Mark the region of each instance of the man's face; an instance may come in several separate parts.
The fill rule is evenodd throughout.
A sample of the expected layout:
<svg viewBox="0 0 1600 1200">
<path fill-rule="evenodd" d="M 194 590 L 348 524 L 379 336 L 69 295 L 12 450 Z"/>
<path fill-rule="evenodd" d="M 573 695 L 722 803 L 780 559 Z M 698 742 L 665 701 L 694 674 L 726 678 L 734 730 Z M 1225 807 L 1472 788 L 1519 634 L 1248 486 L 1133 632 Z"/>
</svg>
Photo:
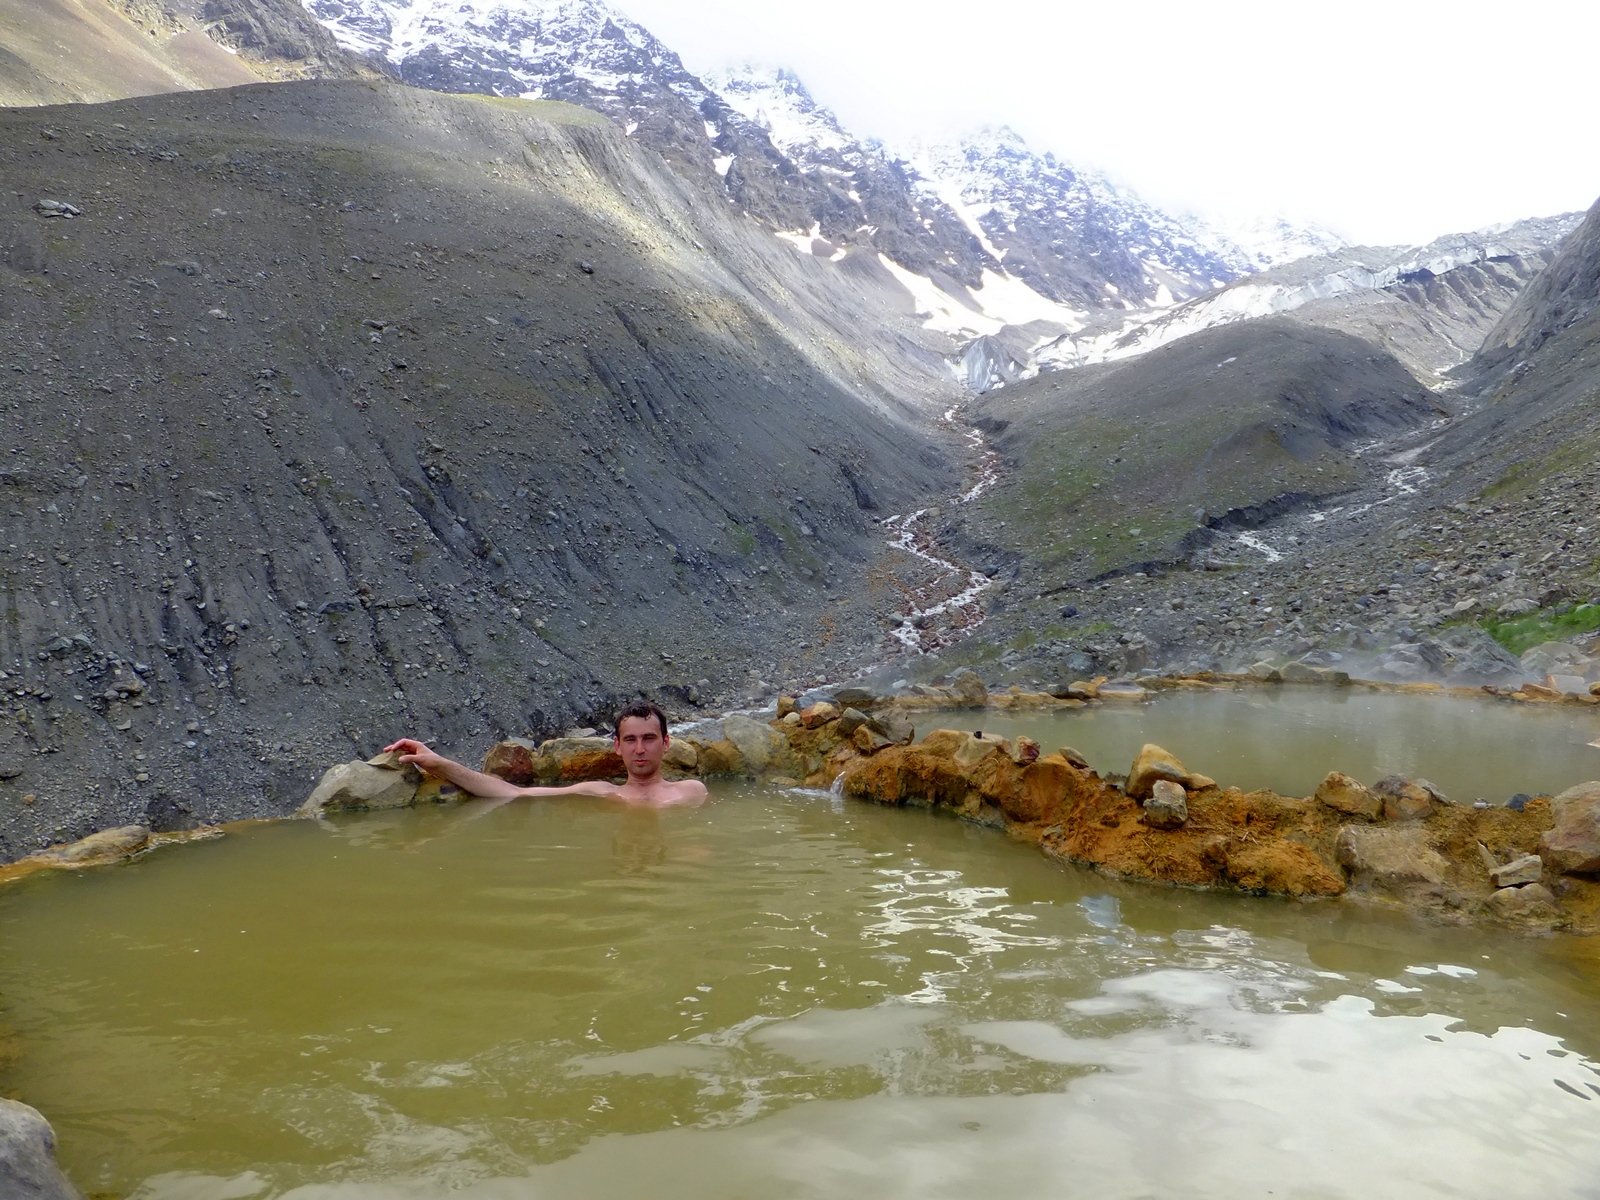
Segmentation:
<svg viewBox="0 0 1600 1200">
<path fill-rule="evenodd" d="M 652 776 L 658 773 L 669 740 L 663 736 L 657 721 L 649 717 L 630 716 L 622 719 L 616 734 L 614 745 L 630 776 Z"/>
</svg>

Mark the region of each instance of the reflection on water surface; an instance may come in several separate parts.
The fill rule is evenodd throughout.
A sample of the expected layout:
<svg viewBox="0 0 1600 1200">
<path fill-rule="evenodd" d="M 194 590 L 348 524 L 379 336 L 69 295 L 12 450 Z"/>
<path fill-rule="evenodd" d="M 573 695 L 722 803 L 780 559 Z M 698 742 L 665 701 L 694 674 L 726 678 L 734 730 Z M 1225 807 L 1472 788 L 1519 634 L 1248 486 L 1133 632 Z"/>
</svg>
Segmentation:
<svg viewBox="0 0 1600 1200">
<path fill-rule="evenodd" d="M 834 805 L 826 795 L 727 786 L 702 810 L 639 814 L 572 800 L 350 816 L 327 828 L 299 822 L 153 855 L 115 870 L 29 880 L 0 894 L 0 1021 L 16 1032 L 21 1058 L 0 1065 L 0 1090 L 28 1098 L 57 1124 L 64 1165 L 85 1188 L 145 1200 L 376 1200 L 380 1197 L 967 1197 L 982 1188 L 1013 1197 L 1142 1196 L 1594 1195 L 1600 1172 L 1600 987 L 1575 945 L 1424 927 L 1335 905 L 1302 905 L 1125 885 L 1053 865 L 995 833 L 926 814 Z"/>
</svg>

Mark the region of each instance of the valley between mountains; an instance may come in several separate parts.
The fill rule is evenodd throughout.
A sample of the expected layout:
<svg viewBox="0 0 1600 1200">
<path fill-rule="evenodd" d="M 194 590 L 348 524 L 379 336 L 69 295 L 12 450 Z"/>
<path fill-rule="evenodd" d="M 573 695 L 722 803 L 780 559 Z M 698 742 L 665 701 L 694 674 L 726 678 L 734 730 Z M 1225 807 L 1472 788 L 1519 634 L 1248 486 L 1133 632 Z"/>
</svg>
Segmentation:
<svg viewBox="0 0 1600 1200">
<path fill-rule="evenodd" d="M 1600 680 L 1594 645 L 1580 632 L 1542 661 L 1511 654 L 1486 626 L 1514 615 L 1559 617 L 1600 598 L 1595 412 L 1600 381 L 1600 208 L 1408 247 L 1354 247 L 1306 233 L 1296 254 L 1247 247 L 1172 218 L 999 134 L 918 161 L 844 135 L 795 81 L 695 80 L 624 22 L 569 4 L 566 92 L 524 64 L 515 95 L 446 94 L 394 78 L 483 93 L 440 43 L 404 71 L 372 47 L 360 56 L 287 0 L 98 9 L 98 71 L 63 72 L 16 35 L 0 122 L 0 410 L 8 429 L 0 485 L 0 859 L 126 822 L 166 829 L 295 809 L 323 767 L 410 732 L 469 755 L 495 739 L 601 723 L 619 700 L 644 693 L 679 717 L 724 710 L 825 683 L 927 681 L 971 665 L 989 684 L 1059 688 L 1085 676 L 1307 662 L 1388 678 L 1506 683 L 1553 673 Z M 633 90 L 602 89 L 599 61 Z"/>
</svg>

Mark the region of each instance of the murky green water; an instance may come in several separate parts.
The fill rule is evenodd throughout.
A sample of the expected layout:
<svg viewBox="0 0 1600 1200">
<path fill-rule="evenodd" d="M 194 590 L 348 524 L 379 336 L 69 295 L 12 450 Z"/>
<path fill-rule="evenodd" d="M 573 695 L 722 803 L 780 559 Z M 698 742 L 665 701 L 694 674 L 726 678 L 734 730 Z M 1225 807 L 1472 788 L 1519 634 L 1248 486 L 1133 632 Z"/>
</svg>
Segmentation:
<svg viewBox="0 0 1600 1200">
<path fill-rule="evenodd" d="M 1286 686 L 1280 688 L 1250 687 L 1235 691 L 1174 691 L 1142 704 L 1110 703 L 1060 714 L 942 713 L 919 715 L 918 733 L 941 726 L 1034 737 L 1047 752 L 1066 744 L 1080 751 L 1101 772 L 1127 772 L 1142 744 L 1153 741 L 1180 757 L 1188 767 L 1230 787 L 1270 788 L 1286 795 L 1309 796 L 1330 770 L 1339 770 L 1369 785 L 1390 774 L 1427 778 L 1458 804 L 1483 799 L 1499 805 L 1517 793 L 1556 793 L 1577 783 L 1600 778 L 1600 748 L 1585 744 L 1600 737 L 1600 710 L 1526 705 L 1448 696 L 1408 695 Z"/>
<path fill-rule="evenodd" d="M 0 892 L 0 1015 L 16 1055 L 0 1066 L 0 1091 L 29 1099 L 56 1123 L 64 1166 L 88 1190 L 141 1200 L 319 1200 L 597 1198 L 1157 1197 L 1596 1196 L 1600 1181 L 1600 984 L 1571 945 L 1429 927 L 1352 910 L 1122 885 L 1054 864 L 991 830 L 799 792 L 721 786 L 705 809 L 656 816 L 571 800 L 426 810 L 265 827 L 96 872 L 39 878 Z"/>
</svg>

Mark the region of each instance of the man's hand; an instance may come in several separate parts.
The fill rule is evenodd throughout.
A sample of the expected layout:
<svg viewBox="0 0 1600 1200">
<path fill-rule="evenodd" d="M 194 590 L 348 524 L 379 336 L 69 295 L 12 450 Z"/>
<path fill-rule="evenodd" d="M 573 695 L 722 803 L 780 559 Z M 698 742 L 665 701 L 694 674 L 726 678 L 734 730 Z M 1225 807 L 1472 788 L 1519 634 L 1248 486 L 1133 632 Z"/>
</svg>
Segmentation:
<svg viewBox="0 0 1600 1200">
<path fill-rule="evenodd" d="M 422 742 L 409 738 L 400 738 L 384 748 L 384 752 L 399 752 L 401 762 L 413 765 L 426 774 L 444 777 L 446 773 L 444 768 L 450 761 L 432 750 Z"/>
</svg>

